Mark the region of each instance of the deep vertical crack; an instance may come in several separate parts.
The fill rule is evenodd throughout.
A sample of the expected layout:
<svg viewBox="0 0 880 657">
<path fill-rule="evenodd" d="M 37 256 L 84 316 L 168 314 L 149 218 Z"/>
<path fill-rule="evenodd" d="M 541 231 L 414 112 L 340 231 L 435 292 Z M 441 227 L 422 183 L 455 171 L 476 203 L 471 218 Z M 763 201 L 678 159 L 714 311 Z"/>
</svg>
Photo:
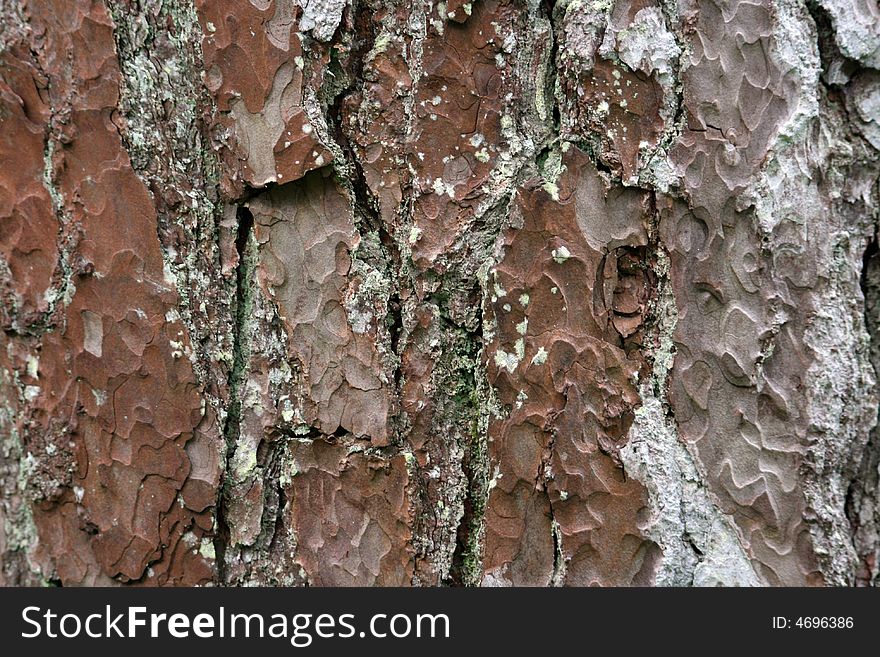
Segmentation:
<svg viewBox="0 0 880 657">
<path fill-rule="evenodd" d="M 463 413 L 468 419 L 469 429 L 462 465 L 466 483 L 462 514 L 456 530 L 456 542 L 451 561 L 449 584 L 458 586 L 479 585 L 480 574 L 479 569 L 482 526 L 487 494 L 486 467 L 486 444 L 479 418 L 479 377 L 481 365 L 481 350 L 483 342 L 483 324 L 481 313 L 476 329 L 468 335 L 472 368 L 467 372 L 460 372 L 464 384 L 456 396 L 456 407 L 466 409 Z"/>
<path fill-rule="evenodd" d="M 871 585 L 877 574 L 878 540 L 880 533 L 878 518 L 878 503 L 880 494 L 880 430 L 875 426 L 865 447 L 856 475 L 850 483 L 845 500 L 844 511 L 852 529 L 854 545 L 859 562 L 855 578 L 856 585 Z M 864 316 L 866 330 L 870 339 L 870 358 L 875 374 L 880 370 L 880 343 L 878 337 L 880 330 L 880 251 L 875 225 L 875 232 L 865 249 L 860 277 L 860 285 L 864 298 Z"/>
<path fill-rule="evenodd" d="M 480 311 L 476 328 L 470 331 L 468 337 L 471 341 L 473 369 L 469 372 L 459 374 L 467 377 L 466 395 L 456 395 L 456 405 L 469 418 L 471 430 L 462 465 L 467 484 L 463 504 L 463 512 L 456 531 L 456 545 L 453 553 L 449 579 L 444 583 L 460 586 L 479 586 L 482 578 L 482 545 L 486 510 L 489 492 L 488 431 L 489 419 L 482 401 L 486 394 L 485 387 L 490 385 L 486 379 L 483 354 L 484 342 L 483 312 Z M 561 116 L 556 89 L 556 66 L 559 44 L 553 18 L 556 3 L 552 0 L 542 0 L 537 9 L 538 18 L 546 19 L 550 42 L 547 50 L 546 63 L 534 85 L 543 87 L 544 97 L 549 101 L 541 140 L 537 144 L 531 162 L 533 171 L 540 172 L 558 144 L 560 136 Z M 554 557 L 553 579 L 561 581 L 564 577 L 564 561 L 561 551 L 561 538 L 551 510 L 551 520 L 553 527 Z M 495 207 L 488 210 L 487 214 L 497 211 L 504 217 L 508 216 L 517 188 L 513 184 L 508 195 L 500 199 Z M 485 300 L 481 289 L 475 302 L 482 310 Z M 496 242 L 500 229 L 492 233 L 492 242 Z"/>
<path fill-rule="evenodd" d="M 234 305 L 235 313 L 233 329 L 233 362 L 228 381 L 229 391 L 229 406 L 223 430 L 226 451 L 223 472 L 218 494 L 214 545 L 217 568 L 217 578 L 220 583 L 225 583 L 226 576 L 225 557 L 229 542 L 230 530 L 226 518 L 226 496 L 228 492 L 227 467 L 235 451 L 235 446 L 240 434 L 241 411 L 242 407 L 241 389 L 246 379 L 250 349 L 250 324 L 253 305 L 253 289 L 254 254 L 251 245 L 254 221 L 252 213 L 246 207 L 239 207 L 237 211 L 238 228 L 235 243 L 238 259 Z"/>
<path fill-rule="evenodd" d="M 344 72 L 348 79 L 347 85 L 336 92 L 327 110 L 328 125 L 333 139 L 343 154 L 348 175 L 346 181 L 352 193 L 356 224 L 360 230 L 375 231 L 380 240 L 386 273 L 391 278 L 392 286 L 387 303 L 386 326 L 388 332 L 391 352 L 398 357 L 398 364 L 393 374 L 397 392 L 399 393 L 400 374 L 398 345 L 403 326 L 402 307 L 399 291 L 399 279 L 401 263 L 401 254 L 395 241 L 389 233 L 380 214 L 377 200 L 370 188 L 360 160 L 343 126 L 346 104 L 360 94 L 362 89 L 367 56 L 374 46 L 376 35 L 373 12 L 368 4 L 361 0 L 353 3 L 351 7 L 354 30 L 352 45 L 344 65 Z"/>
</svg>

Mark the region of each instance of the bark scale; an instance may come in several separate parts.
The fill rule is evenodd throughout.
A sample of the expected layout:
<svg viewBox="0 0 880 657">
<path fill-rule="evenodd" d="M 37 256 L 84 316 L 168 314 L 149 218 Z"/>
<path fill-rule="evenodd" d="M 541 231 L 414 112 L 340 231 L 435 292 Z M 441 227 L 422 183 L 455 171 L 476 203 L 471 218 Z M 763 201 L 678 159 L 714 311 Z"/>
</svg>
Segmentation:
<svg viewBox="0 0 880 657">
<path fill-rule="evenodd" d="M 556 0 L 393 1 L 349 0 L 0 0 L 0 506 L 0 584 L 279 585 L 848 585 L 877 583 L 880 517 L 877 369 L 880 363 L 880 263 L 876 234 L 880 204 L 880 15 L 875 4 L 858 0 Z"/>
</svg>

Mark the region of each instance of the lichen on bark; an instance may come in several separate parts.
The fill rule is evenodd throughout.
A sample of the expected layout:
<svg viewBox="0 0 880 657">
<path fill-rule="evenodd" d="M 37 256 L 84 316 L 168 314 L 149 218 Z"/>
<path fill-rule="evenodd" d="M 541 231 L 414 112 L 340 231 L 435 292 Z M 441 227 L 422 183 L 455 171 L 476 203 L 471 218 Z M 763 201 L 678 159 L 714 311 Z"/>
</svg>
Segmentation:
<svg viewBox="0 0 880 657">
<path fill-rule="evenodd" d="M 0 69 L 0 583 L 188 585 L 847 585 L 877 583 L 880 516 L 877 421 L 878 284 L 876 234 L 880 204 L 880 15 L 865 3 L 848 0 L 600 0 L 416 0 L 235 0 L 1 0 Z"/>
</svg>

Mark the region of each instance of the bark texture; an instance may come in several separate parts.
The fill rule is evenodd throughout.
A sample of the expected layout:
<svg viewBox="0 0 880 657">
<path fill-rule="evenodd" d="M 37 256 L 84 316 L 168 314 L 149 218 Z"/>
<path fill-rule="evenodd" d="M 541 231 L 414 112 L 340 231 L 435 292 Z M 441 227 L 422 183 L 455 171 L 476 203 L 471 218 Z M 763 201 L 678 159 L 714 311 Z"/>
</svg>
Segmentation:
<svg viewBox="0 0 880 657">
<path fill-rule="evenodd" d="M 281 585 L 876 585 L 880 568 L 880 443 L 876 370 L 880 365 L 880 10 L 874 0 L 173 0 L 0 0 L 0 584 Z"/>
</svg>

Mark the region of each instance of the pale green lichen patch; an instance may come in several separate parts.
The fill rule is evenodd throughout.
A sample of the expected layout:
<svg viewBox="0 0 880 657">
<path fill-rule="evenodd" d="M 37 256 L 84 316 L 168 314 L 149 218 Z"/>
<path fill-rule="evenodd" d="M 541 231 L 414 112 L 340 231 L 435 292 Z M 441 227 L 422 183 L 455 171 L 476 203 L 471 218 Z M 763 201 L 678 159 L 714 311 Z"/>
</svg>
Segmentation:
<svg viewBox="0 0 880 657">
<path fill-rule="evenodd" d="M 571 256 L 569 249 L 563 245 L 552 250 L 551 254 L 553 259 L 556 263 L 561 264 L 565 263 Z"/>
<path fill-rule="evenodd" d="M 542 345 L 537 351 L 533 357 L 531 361 L 532 364 L 539 365 L 544 364 L 547 360 L 548 353 Z"/>
<path fill-rule="evenodd" d="M 552 182 L 547 181 L 542 184 L 542 187 L 553 200 L 558 201 L 559 199 L 559 192 L 557 184 Z"/>
<path fill-rule="evenodd" d="M 508 353 L 499 348 L 496 351 L 494 355 L 494 361 L 496 366 L 500 369 L 505 369 L 511 373 L 515 372 L 518 365 L 521 359 L 517 354 L 512 353 Z"/>
<path fill-rule="evenodd" d="M 368 55 L 368 61 L 374 58 L 379 54 L 383 53 L 386 51 L 392 40 L 391 34 L 384 32 L 375 38 L 372 49 Z"/>
<path fill-rule="evenodd" d="M 297 415 L 298 408 L 295 410 L 288 396 L 281 399 L 281 415 L 284 422 L 291 423 Z"/>
<path fill-rule="evenodd" d="M 564 141 L 562 145 L 557 144 L 549 150 L 546 157 L 541 164 L 541 172 L 543 180 L 542 187 L 547 194 L 555 201 L 559 201 L 559 195 L 558 182 L 566 169 L 562 156 L 564 151 L 562 147 L 569 143 Z"/>
<path fill-rule="evenodd" d="M 30 354 L 29 353 L 26 360 L 27 366 L 27 372 L 28 376 L 35 379 L 38 378 L 39 362 L 38 358 Z"/>
<path fill-rule="evenodd" d="M 500 298 L 506 296 L 507 292 L 503 287 L 503 286 L 498 283 L 496 277 L 493 287 L 493 293 L 492 301 L 495 302 Z"/>
<path fill-rule="evenodd" d="M 455 199 L 455 185 L 446 183 L 439 177 L 433 180 L 432 187 L 434 193 L 441 196 L 445 195 L 452 199 Z"/>
<path fill-rule="evenodd" d="M 242 435 L 242 437 L 238 440 L 235 451 L 230 461 L 229 467 L 233 476 L 236 481 L 242 481 L 254 473 L 257 466 L 257 448 L 253 441 L 249 439 L 246 435 Z"/>
<path fill-rule="evenodd" d="M 205 559 L 214 560 L 216 559 L 216 554 L 214 545 L 212 539 L 207 538 L 203 538 L 200 543 L 199 552 Z"/>
</svg>

